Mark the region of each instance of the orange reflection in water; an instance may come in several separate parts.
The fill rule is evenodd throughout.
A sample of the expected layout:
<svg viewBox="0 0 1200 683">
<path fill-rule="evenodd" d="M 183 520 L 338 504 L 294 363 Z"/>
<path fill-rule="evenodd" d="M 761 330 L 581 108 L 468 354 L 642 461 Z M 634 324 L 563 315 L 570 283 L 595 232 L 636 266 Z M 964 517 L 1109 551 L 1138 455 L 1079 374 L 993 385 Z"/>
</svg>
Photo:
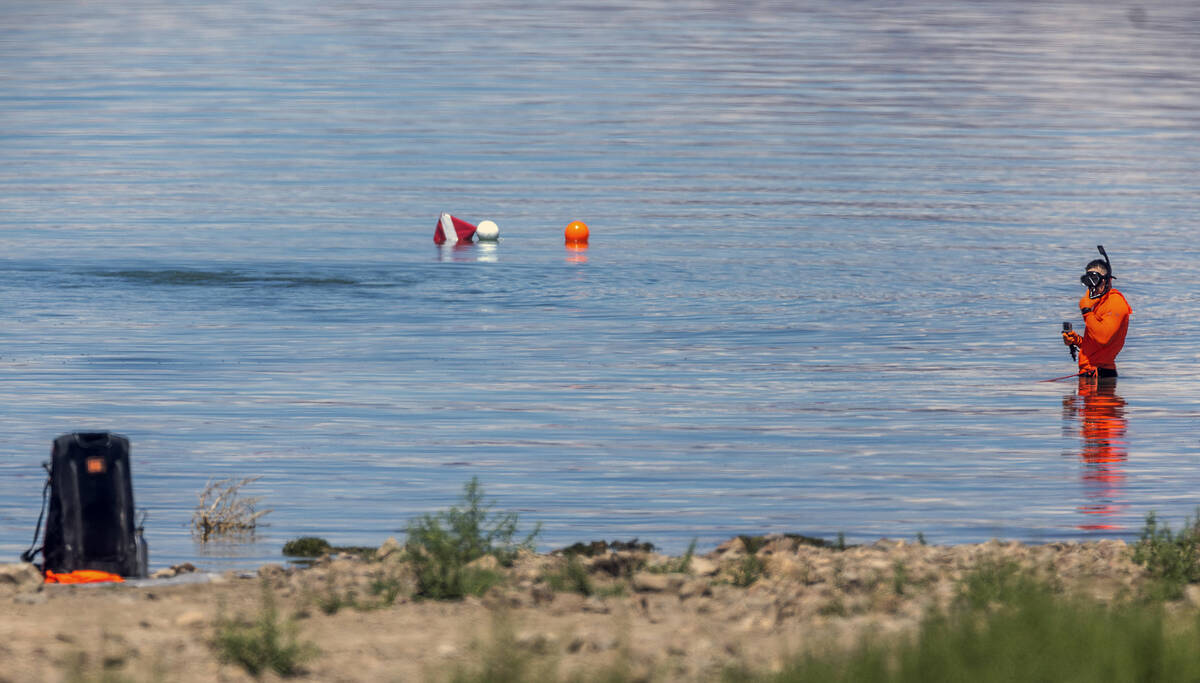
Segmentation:
<svg viewBox="0 0 1200 683">
<path fill-rule="evenodd" d="M 586 242 L 582 243 L 566 243 L 565 247 L 568 253 L 566 261 L 573 263 L 586 263 L 588 259 L 586 254 L 588 247 Z"/>
<path fill-rule="evenodd" d="M 1064 397 L 1064 417 L 1073 422 L 1077 420 L 1082 443 L 1080 457 L 1083 464 L 1082 479 L 1086 502 L 1079 510 L 1085 514 L 1094 516 L 1090 522 L 1077 526 L 1086 530 L 1104 530 L 1121 528 L 1111 520 L 1125 505 L 1121 501 L 1122 486 L 1125 478 L 1123 464 L 1127 459 L 1125 400 L 1116 393 L 1116 379 L 1101 379 L 1080 377 L 1076 395 Z"/>
</svg>

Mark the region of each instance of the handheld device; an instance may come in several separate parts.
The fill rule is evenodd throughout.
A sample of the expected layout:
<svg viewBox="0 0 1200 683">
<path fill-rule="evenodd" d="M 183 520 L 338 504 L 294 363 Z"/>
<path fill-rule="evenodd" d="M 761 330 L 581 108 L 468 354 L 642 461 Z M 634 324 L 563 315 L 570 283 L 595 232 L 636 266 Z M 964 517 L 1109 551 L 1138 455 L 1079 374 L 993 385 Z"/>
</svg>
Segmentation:
<svg viewBox="0 0 1200 683">
<path fill-rule="evenodd" d="M 1071 322 L 1067 321 L 1062 321 L 1062 332 L 1067 332 L 1072 331 L 1073 327 Z M 1072 360 L 1077 360 L 1077 348 L 1074 346 L 1070 346 L 1069 348 Z"/>
</svg>

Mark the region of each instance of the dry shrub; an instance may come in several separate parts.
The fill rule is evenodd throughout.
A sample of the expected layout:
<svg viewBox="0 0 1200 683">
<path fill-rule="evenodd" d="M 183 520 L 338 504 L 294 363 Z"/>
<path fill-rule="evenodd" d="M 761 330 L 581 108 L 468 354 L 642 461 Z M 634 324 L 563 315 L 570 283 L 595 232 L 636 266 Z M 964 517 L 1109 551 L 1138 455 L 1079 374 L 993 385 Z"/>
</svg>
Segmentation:
<svg viewBox="0 0 1200 683">
<path fill-rule="evenodd" d="M 261 477 L 248 477 L 217 480 L 210 480 L 199 496 L 199 501 L 192 518 L 193 535 L 204 541 L 216 536 L 241 535 L 253 534 L 258 524 L 258 520 L 271 511 L 270 509 L 257 510 L 257 504 L 261 501 L 261 497 L 242 497 L 241 488 L 257 480 Z"/>
</svg>

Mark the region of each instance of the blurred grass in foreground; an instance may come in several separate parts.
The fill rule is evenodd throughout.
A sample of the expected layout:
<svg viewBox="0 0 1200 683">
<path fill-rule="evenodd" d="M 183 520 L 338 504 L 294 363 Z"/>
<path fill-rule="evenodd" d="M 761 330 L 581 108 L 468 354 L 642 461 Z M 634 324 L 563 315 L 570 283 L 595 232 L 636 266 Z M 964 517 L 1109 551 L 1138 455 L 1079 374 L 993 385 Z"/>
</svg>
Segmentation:
<svg viewBox="0 0 1200 683">
<path fill-rule="evenodd" d="M 881 640 L 866 636 L 850 651 L 828 651 L 796 657 L 780 673 L 764 674 L 739 667 L 725 672 L 726 683 L 760 682 L 781 683 L 816 681 L 837 683 L 970 681 L 974 682 L 1051 681 L 1058 683 L 1178 681 L 1200 681 L 1200 613 L 1186 607 L 1186 615 L 1174 613 L 1158 600 L 1127 598 L 1108 606 L 1087 597 L 1063 594 L 1053 585 L 1022 573 L 1015 564 L 996 564 L 979 569 L 963 581 L 959 601 L 951 610 L 928 617 L 913 636 Z"/>
<path fill-rule="evenodd" d="M 752 658 L 726 668 L 717 678 L 725 683 L 901 683 L 1050 681 L 1057 683 L 1200 681 L 1200 612 L 1179 602 L 1172 607 L 1155 597 L 1130 595 L 1108 605 L 1087 597 L 1063 593 L 1054 583 L 1032 577 L 1013 563 L 999 562 L 982 567 L 964 578 L 955 606 L 926 618 L 914 634 L 885 637 L 867 634 L 850 650 L 830 648 L 791 658 L 780 672 L 768 673 L 757 668 Z M 615 657 L 609 668 L 563 675 L 554 656 L 519 646 L 511 636 L 511 623 L 493 632 L 493 643 L 481 645 L 481 659 L 474 668 L 458 668 L 449 679 L 459 683 L 529 680 L 546 681 L 617 681 L 656 680 L 655 674 L 636 673 L 621 666 L 622 656 Z"/>
</svg>

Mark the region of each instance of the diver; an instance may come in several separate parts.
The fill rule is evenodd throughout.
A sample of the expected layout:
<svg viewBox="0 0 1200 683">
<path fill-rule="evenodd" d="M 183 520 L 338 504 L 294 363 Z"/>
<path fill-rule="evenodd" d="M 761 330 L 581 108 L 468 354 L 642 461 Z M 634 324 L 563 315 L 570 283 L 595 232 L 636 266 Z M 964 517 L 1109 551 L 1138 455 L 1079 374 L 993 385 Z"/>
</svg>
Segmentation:
<svg viewBox="0 0 1200 683">
<path fill-rule="evenodd" d="M 1115 360 L 1125 341 L 1132 310 L 1122 293 L 1112 287 L 1112 267 L 1103 246 L 1097 246 L 1098 251 L 1104 258 L 1090 261 L 1080 279 L 1087 288 L 1087 293 L 1080 299 L 1079 306 L 1086 328 L 1083 336 L 1069 329 L 1062 331 L 1064 345 L 1078 349 L 1079 377 L 1114 378 L 1118 375 L 1115 364 Z"/>
</svg>

